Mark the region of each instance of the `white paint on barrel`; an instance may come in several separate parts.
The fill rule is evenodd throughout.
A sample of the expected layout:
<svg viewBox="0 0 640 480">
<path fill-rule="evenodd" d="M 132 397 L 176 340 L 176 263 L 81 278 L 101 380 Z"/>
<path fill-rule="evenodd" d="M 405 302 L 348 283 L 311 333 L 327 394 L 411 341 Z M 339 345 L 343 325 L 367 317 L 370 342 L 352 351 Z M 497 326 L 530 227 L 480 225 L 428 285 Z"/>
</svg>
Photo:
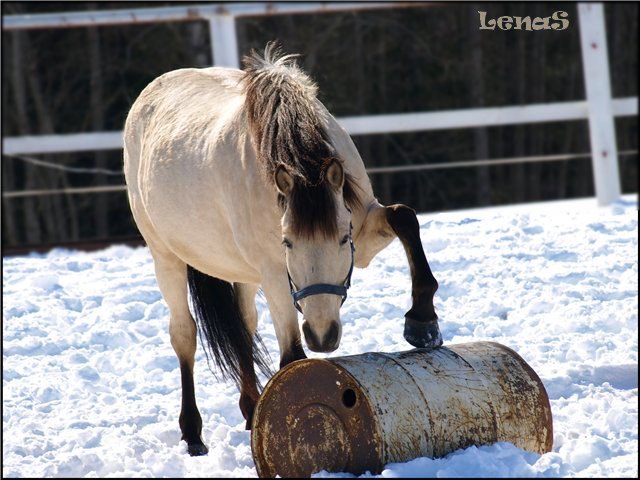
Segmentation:
<svg viewBox="0 0 640 480">
<path fill-rule="evenodd" d="M 259 476 L 308 476 L 317 470 L 344 471 L 359 474 L 367 470 L 378 474 L 387 463 L 402 462 L 421 456 L 441 457 L 460 448 L 506 441 L 526 450 L 542 453 L 552 450 L 552 424 L 549 400 L 541 380 L 519 355 L 509 348 L 494 342 L 473 342 L 451 345 L 433 350 L 418 349 L 395 353 L 371 353 L 326 359 L 308 359 L 294 362 L 277 373 L 267 385 L 256 407 L 252 428 L 252 451 Z"/>
<path fill-rule="evenodd" d="M 414 351 L 398 354 L 369 354 L 365 362 L 360 356 L 338 358 L 331 361 L 344 368 L 358 380 L 365 398 L 373 405 L 378 416 L 377 421 L 382 431 L 383 447 L 382 463 L 400 462 L 420 456 L 441 457 L 452 451 L 473 444 L 495 443 L 496 439 L 495 417 L 490 396 L 483 383 L 470 365 L 456 357 L 452 350 L 438 348 L 427 355 Z"/>
</svg>

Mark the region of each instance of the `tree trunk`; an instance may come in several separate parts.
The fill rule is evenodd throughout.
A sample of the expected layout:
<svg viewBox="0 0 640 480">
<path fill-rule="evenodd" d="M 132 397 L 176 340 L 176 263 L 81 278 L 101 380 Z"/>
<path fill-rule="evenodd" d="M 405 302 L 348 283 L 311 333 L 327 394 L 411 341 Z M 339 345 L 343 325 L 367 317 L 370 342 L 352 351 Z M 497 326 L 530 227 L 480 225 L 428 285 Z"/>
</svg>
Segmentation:
<svg viewBox="0 0 640 480">
<path fill-rule="evenodd" d="M 526 66 L 526 35 L 518 35 L 516 49 L 516 76 L 515 80 L 517 83 L 517 100 L 519 105 L 525 105 L 527 102 L 526 89 L 526 77 L 527 73 Z M 514 172 L 513 187 L 514 196 L 517 203 L 521 203 L 526 201 L 527 188 L 525 170 L 526 172 L 526 164 L 519 163 L 512 166 Z M 525 126 L 521 125 L 515 126 L 514 151 L 515 157 L 524 157 L 526 152 L 525 145 Z"/>
<path fill-rule="evenodd" d="M 469 76 L 471 101 L 474 107 L 480 107 L 485 105 L 484 92 L 483 70 L 482 66 L 483 60 L 482 44 L 480 36 L 480 32 L 477 25 L 477 10 L 481 7 L 469 9 L 471 19 L 469 20 L 470 32 L 471 64 L 471 75 Z M 480 166 L 476 168 L 476 204 L 479 206 L 486 206 L 491 204 L 491 180 L 488 166 Z M 484 160 L 489 159 L 488 133 L 486 128 L 474 128 L 474 155 L 477 160 Z"/>
<path fill-rule="evenodd" d="M 364 60 L 366 56 L 363 45 L 363 38 L 364 32 L 362 18 L 357 11 L 354 15 L 354 37 L 355 41 L 354 48 L 355 52 L 354 67 L 356 79 L 356 112 L 351 112 L 350 115 L 363 115 L 367 113 L 366 105 L 366 101 L 369 95 L 368 86 L 365 71 L 365 64 Z M 365 165 L 372 166 L 372 155 L 371 136 L 361 136 L 358 140 L 358 149 Z M 371 180 L 373 182 L 378 179 L 376 174 Z"/>
<path fill-rule="evenodd" d="M 30 130 L 27 109 L 27 104 L 25 86 L 25 68 L 22 61 L 24 52 L 24 47 L 27 42 L 26 33 L 19 31 L 13 33 L 14 37 L 12 53 L 12 76 L 17 116 L 17 123 L 19 127 L 19 135 L 26 135 L 35 133 Z M 37 202 L 33 197 L 24 197 L 25 241 L 30 244 L 40 243 L 42 235 L 40 225 L 36 214 Z M 33 189 L 36 184 L 36 175 L 32 166 L 25 166 L 25 189 Z"/>
<path fill-rule="evenodd" d="M 559 171 L 557 178 L 556 194 L 557 198 L 562 199 L 567 198 L 567 191 L 568 183 L 574 180 L 568 177 L 567 179 L 571 161 L 574 162 L 577 160 L 568 160 L 560 162 Z M 569 69 L 567 85 L 567 91 L 566 100 L 573 100 L 576 93 L 578 83 L 580 79 L 579 70 L 581 66 L 579 63 L 572 63 Z M 565 133 L 563 141 L 563 147 L 561 153 L 572 153 L 573 136 L 575 125 L 571 123 L 567 123 L 565 129 Z M 573 51 L 579 50 L 580 46 L 576 40 L 572 41 Z"/>
<path fill-rule="evenodd" d="M 534 67 L 532 72 L 533 84 L 532 88 L 533 94 L 532 103 L 543 103 L 545 100 L 545 35 L 537 35 L 533 37 L 534 46 L 531 65 Z M 538 162 L 532 162 L 529 168 L 529 180 L 531 195 L 529 200 L 538 201 L 542 199 L 541 170 L 541 164 Z M 531 146 L 531 153 L 535 155 L 541 155 L 545 153 L 544 142 L 545 137 L 544 132 L 544 125 L 537 125 L 533 130 L 532 135 L 533 143 Z M 537 16 L 544 16 L 543 10 L 547 9 L 546 5 L 536 5 L 535 11 Z"/>
<path fill-rule="evenodd" d="M 15 221 L 16 209 L 12 198 L 4 198 L 2 202 L 3 213 L 2 218 L 2 241 L 10 245 L 15 245 L 19 244 L 19 235 Z M 3 191 L 10 191 L 15 189 L 15 185 L 13 171 L 14 170 L 13 165 L 7 166 L 3 161 L 2 172 L 2 187 Z"/>
<path fill-rule="evenodd" d="M 11 62 L 10 88 L 13 94 L 11 97 L 16 111 L 16 121 L 19 134 L 24 134 L 28 132 L 28 126 L 26 108 L 26 96 L 24 90 L 24 85 L 22 59 L 19 54 L 22 32 L 15 32 L 12 37 L 10 58 Z M 19 227 L 15 221 L 18 210 L 16 203 L 13 199 L 7 198 L 2 200 L 3 213 L 2 220 L 3 234 L 9 244 L 14 245 L 19 244 L 21 235 L 18 229 Z M 3 161 L 2 168 L 2 187 L 4 191 L 10 191 L 16 189 L 16 184 L 14 180 L 15 176 L 16 161 Z"/>
<path fill-rule="evenodd" d="M 59 194 L 36 198 L 35 202 L 38 206 L 38 213 L 41 218 L 40 222 L 45 226 L 42 241 L 52 242 L 57 241 L 63 241 L 67 239 L 67 233 L 63 201 Z M 32 64 L 29 72 L 28 81 L 30 91 L 35 107 L 39 128 L 39 134 L 53 134 L 55 130 L 53 120 L 43 92 L 40 74 L 36 66 Z M 33 168 L 34 175 L 38 174 L 33 188 L 52 189 L 57 188 L 66 174 L 60 170 L 45 170 L 41 168 Z M 34 50 L 30 42 L 25 42 L 24 51 L 27 58 L 34 58 L 30 55 Z"/>
<path fill-rule="evenodd" d="M 196 52 L 194 56 L 194 66 L 198 68 L 206 67 L 211 65 L 211 59 L 209 54 L 207 54 L 204 48 L 206 30 L 205 27 L 204 22 L 198 21 L 189 23 L 189 41 L 192 51 Z M 244 27 L 239 25 L 242 23 L 236 21 L 237 37 L 238 44 L 241 44 L 240 40 L 244 37 Z M 240 29 L 242 29 L 242 36 L 240 30 Z"/>
<path fill-rule="evenodd" d="M 388 64 L 386 60 L 386 48 L 387 44 L 385 35 L 380 35 L 378 42 L 378 69 L 379 103 L 380 111 L 388 113 L 387 92 L 387 72 Z M 395 201 L 393 197 L 391 181 L 393 180 L 391 174 L 383 174 L 381 179 L 382 181 L 382 193 L 383 203 L 388 204 Z M 388 147 L 388 142 L 387 135 L 383 135 L 379 137 L 381 143 L 380 144 L 378 152 L 381 165 L 385 166 L 389 166 Z"/>
<path fill-rule="evenodd" d="M 87 31 L 89 51 L 90 71 L 90 94 L 91 126 L 93 131 L 100 131 L 104 130 L 103 81 L 102 76 L 102 63 L 99 32 L 96 27 L 88 27 Z M 96 236 L 99 238 L 107 238 L 109 235 L 109 224 L 108 219 L 109 213 L 108 204 L 109 194 L 103 193 L 94 194 L 95 200 L 95 220 Z M 95 163 L 97 168 L 104 169 L 107 167 L 107 161 L 106 154 L 101 151 L 95 152 Z M 105 175 L 97 174 L 95 180 L 95 185 L 104 185 L 107 179 Z M 93 2 L 87 5 L 88 10 L 93 10 L 97 7 Z"/>
</svg>

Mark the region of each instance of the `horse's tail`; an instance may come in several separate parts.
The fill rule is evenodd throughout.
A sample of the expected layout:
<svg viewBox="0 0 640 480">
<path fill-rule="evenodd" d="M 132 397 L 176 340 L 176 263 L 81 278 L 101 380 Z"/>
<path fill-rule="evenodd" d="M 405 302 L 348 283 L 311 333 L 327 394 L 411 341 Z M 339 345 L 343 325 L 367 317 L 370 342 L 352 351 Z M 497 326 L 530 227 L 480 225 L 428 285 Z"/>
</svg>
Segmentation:
<svg viewBox="0 0 640 480">
<path fill-rule="evenodd" d="M 216 372 L 211 366 L 211 358 L 221 374 L 223 379 L 232 379 L 239 387 L 241 383 L 241 370 L 249 368 L 252 362 L 256 364 L 262 373 L 269 378 L 273 373 L 270 364 L 269 354 L 257 333 L 253 336 L 249 332 L 238 306 L 234 286 L 230 283 L 208 275 L 188 266 L 187 272 L 190 295 L 200 338 L 207 360 L 209 367 L 216 376 Z M 255 379 L 260 388 L 260 383 Z"/>
</svg>

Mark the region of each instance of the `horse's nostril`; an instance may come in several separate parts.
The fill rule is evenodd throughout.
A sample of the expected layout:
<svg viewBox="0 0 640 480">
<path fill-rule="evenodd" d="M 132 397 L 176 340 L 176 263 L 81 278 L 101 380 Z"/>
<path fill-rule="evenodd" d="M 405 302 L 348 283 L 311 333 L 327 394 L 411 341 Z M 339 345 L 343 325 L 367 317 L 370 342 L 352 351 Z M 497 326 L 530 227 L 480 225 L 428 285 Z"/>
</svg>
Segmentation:
<svg viewBox="0 0 640 480">
<path fill-rule="evenodd" d="M 302 327 L 303 333 L 308 343 L 310 339 L 315 340 L 315 335 L 311 329 L 307 321 L 304 321 Z"/>
<path fill-rule="evenodd" d="M 305 321 L 302 326 L 303 333 L 308 347 L 313 351 L 319 351 L 319 342 L 317 337 L 309 325 L 307 321 Z"/>
<path fill-rule="evenodd" d="M 321 339 L 312 329 L 307 321 L 305 321 L 302 326 L 303 333 L 308 347 L 313 351 L 318 352 L 333 352 L 338 346 L 340 334 L 340 328 L 337 322 L 334 321 Z"/>
<path fill-rule="evenodd" d="M 339 339 L 339 335 L 340 331 L 339 326 L 337 322 L 333 322 L 330 327 L 329 330 L 325 336 L 325 340 L 324 344 L 331 346 L 337 346 Z"/>
</svg>

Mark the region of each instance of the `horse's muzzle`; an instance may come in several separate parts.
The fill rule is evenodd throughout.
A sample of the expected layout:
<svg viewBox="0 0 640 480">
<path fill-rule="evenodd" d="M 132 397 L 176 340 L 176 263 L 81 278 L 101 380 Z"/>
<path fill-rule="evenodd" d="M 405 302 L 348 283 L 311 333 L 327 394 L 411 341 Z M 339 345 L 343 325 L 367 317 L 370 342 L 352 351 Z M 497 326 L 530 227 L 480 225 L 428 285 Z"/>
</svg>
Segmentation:
<svg viewBox="0 0 640 480">
<path fill-rule="evenodd" d="M 332 322 L 330 326 L 322 336 L 317 335 L 312 329 L 306 319 L 303 323 L 302 328 L 307 346 L 312 351 L 320 353 L 329 353 L 334 351 L 338 348 L 340 341 L 340 327 L 339 322 L 336 321 Z"/>
</svg>

